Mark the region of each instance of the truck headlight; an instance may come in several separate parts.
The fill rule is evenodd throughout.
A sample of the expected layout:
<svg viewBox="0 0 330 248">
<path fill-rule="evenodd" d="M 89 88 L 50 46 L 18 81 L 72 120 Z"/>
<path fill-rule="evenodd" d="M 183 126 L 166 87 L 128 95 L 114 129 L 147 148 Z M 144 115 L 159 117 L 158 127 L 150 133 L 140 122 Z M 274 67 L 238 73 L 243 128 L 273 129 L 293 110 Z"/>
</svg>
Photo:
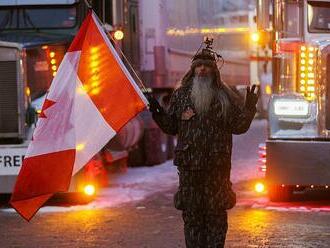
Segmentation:
<svg viewBox="0 0 330 248">
<path fill-rule="evenodd" d="M 89 196 L 93 196 L 95 194 L 96 190 L 94 185 L 90 184 L 89 184 L 85 186 L 84 189 L 84 193 Z"/>
<path fill-rule="evenodd" d="M 309 104 L 307 101 L 294 99 L 279 99 L 274 102 L 274 111 L 275 115 L 282 116 L 292 116 L 297 117 L 299 116 L 304 117 L 308 115 L 309 113 Z"/>
</svg>

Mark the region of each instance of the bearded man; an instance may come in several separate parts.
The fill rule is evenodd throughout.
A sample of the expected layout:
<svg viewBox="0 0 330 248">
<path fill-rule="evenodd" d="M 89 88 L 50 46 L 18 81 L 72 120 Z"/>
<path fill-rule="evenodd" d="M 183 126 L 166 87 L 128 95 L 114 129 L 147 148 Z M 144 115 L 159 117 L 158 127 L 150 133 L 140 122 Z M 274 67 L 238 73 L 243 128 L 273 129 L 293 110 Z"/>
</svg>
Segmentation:
<svg viewBox="0 0 330 248">
<path fill-rule="evenodd" d="M 177 166 L 179 177 L 179 188 L 174 197 L 174 204 L 177 209 L 181 210 L 184 223 L 184 232 L 187 247 L 224 247 L 225 239 L 228 227 L 227 220 L 227 210 L 233 208 L 236 202 L 236 195 L 232 189 L 230 179 L 232 140 L 232 134 L 241 134 L 247 131 L 254 117 L 259 93 L 254 93 L 256 86 L 248 87 L 245 102 L 241 101 L 240 97 L 229 88 L 220 78 L 220 73 L 216 63 L 216 58 L 210 49 L 203 49 L 202 52 L 196 54 L 193 58 L 191 68 L 182 80 L 180 87 L 173 92 L 167 112 L 162 108 L 154 98 L 149 96 L 150 108 L 154 120 L 165 133 L 172 135 L 177 135 L 177 144 L 173 163 Z"/>
</svg>

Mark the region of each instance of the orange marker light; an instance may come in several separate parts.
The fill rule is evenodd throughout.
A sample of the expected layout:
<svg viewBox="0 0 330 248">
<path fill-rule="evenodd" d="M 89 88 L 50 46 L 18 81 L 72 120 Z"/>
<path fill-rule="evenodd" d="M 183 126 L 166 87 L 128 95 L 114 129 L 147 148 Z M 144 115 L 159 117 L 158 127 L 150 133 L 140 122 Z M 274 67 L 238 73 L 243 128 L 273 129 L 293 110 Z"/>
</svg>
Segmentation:
<svg viewBox="0 0 330 248">
<path fill-rule="evenodd" d="M 118 30 L 114 32 L 114 38 L 117 40 L 122 40 L 124 38 L 124 34 L 123 31 L 119 30 Z"/>
<path fill-rule="evenodd" d="M 261 193 L 265 191 L 265 187 L 263 183 L 259 182 L 255 184 L 255 191 L 259 193 Z"/>
<path fill-rule="evenodd" d="M 87 184 L 84 188 L 84 193 L 89 196 L 91 196 L 95 194 L 95 186 L 90 184 L 88 186 Z"/>
</svg>

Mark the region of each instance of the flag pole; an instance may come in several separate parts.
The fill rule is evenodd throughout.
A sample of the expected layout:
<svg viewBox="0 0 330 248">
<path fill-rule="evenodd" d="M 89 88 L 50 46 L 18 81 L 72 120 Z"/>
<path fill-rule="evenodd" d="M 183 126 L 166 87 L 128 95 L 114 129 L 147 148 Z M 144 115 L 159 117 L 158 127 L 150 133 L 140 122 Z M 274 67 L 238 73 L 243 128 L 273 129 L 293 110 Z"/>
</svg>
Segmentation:
<svg viewBox="0 0 330 248">
<path fill-rule="evenodd" d="M 123 52 L 120 48 L 117 49 L 121 52 L 120 53 L 124 59 L 126 63 L 129 67 L 131 71 L 134 75 L 135 77 L 138 81 L 139 85 L 142 89 L 142 92 L 147 94 L 150 93 L 146 87 L 144 85 L 142 81 L 129 61 Z M 117 43 L 116 42 L 112 37 L 110 33 L 104 28 L 104 24 L 100 19 L 93 9 L 93 8 L 89 1 L 88 0 L 84 0 L 84 1 L 86 5 L 90 10 L 94 12 L 95 16 L 100 24 L 107 35 L 107 36 L 113 43 Z"/>
</svg>

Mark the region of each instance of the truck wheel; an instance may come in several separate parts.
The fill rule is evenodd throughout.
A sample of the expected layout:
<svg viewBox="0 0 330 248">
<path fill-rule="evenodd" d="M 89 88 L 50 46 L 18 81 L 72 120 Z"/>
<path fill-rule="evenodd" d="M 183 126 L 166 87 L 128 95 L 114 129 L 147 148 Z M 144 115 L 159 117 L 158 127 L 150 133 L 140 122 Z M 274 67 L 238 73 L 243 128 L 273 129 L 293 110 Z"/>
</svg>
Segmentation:
<svg viewBox="0 0 330 248">
<path fill-rule="evenodd" d="M 144 140 L 145 156 L 145 165 L 149 166 L 164 163 L 167 159 L 167 135 L 162 132 L 160 128 L 156 127 L 157 128 L 151 128 L 147 130 L 145 130 Z"/>
<path fill-rule="evenodd" d="M 268 194 L 270 201 L 277 202 L 285 201 L 289 201 L 292 199 L 293 191 L 293 187 L 291 186 L 286 186 L 282 187 L 281 185 L 273 185 L 269 187 Z"/>
</svg>

